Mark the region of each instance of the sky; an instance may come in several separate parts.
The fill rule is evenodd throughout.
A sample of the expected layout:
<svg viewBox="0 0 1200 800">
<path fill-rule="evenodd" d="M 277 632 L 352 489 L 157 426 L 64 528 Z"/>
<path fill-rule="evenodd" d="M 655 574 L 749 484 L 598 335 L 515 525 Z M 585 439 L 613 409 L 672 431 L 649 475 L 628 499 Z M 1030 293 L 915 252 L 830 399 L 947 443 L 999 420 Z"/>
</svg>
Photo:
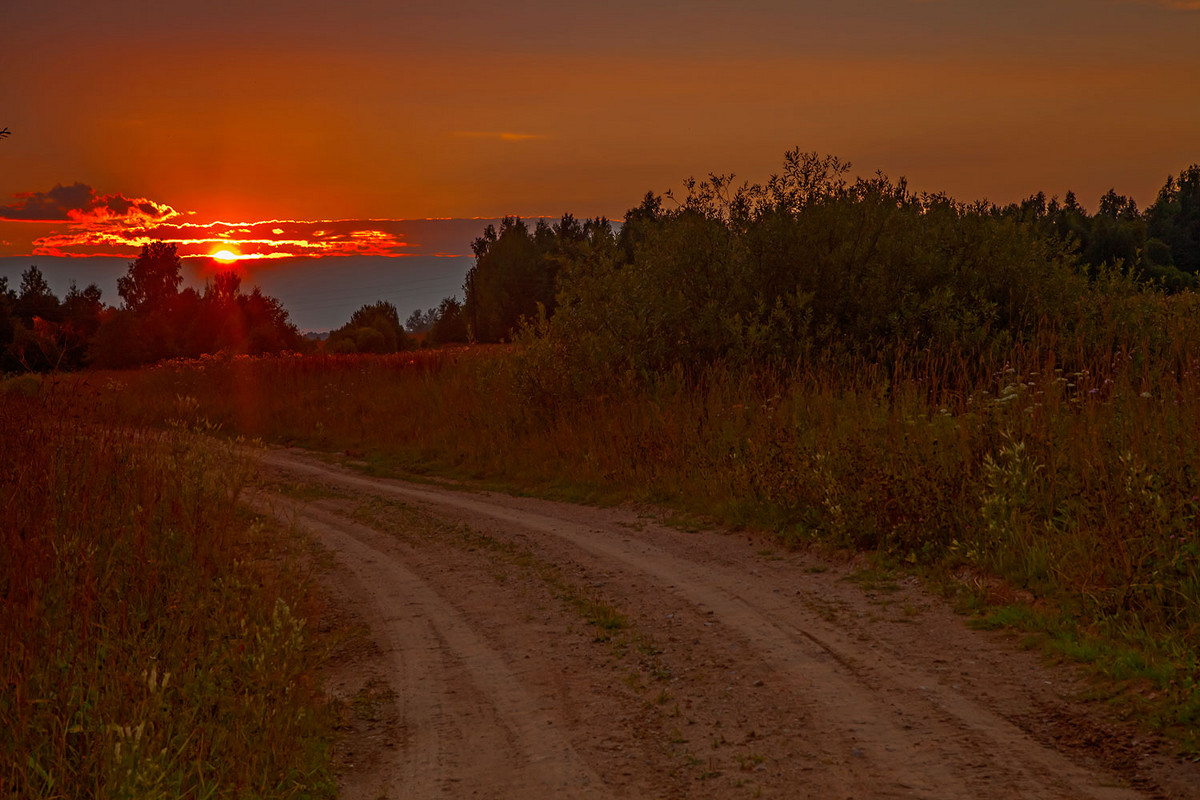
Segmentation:
<svg viewBox="0 0 1200 800">
<path fill-rule="evenodd" d="M 862 175 L 904 176 L 913 189 L 1001 203 L 1073 189 L 1089 209 L 1109 187 L 1148 205 L 1167 177 L 1200 160 L 1200 0 L 689 0 L 508 1 L 304 0 L 37 0 L 0 0 L 0 125 L 12 133 L 0 142 L 0 266 L 69 258 L 86 284 L 91 265 L 131 259 L 147 240 L 175 241 L 189 258 L 219 253 L 257 283 L 279 282 L 289 270 L 310 275 L 309 292 L 357 285 L 356 263 L 410 275 L 415 261 L 454 276 L 445 286 L 461 286 L 474 235 L 502 215 L 619 218 L 646 193 L 679 188 L 684 178 L 716 172 L 764 182 L 791 148 L 838 155 Z"/>
</svg>

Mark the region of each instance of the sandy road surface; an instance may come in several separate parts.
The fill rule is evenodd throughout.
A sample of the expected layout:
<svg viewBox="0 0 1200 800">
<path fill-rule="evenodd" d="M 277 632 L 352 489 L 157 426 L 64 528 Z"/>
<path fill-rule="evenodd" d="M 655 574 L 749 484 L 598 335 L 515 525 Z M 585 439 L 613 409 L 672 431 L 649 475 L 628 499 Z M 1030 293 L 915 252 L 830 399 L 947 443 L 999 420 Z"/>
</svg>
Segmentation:
<svg viewBox="0 0 1200 800">
<path fill-rule="evenodd" d="M 1066 672 L 1049 670 L 1002 635 L 977 632 L 917 588 L 847 580 L 849 568 L 774 549 L 769 542 L 733 533 L 676 531 L 633 509 L 600 509 L 366 477 L 295 450 L 271 450 L 262 457 L 263 486 L 251 504 L 311 532 L 334 555 L 336 591 L 370 629 L 378 648 L 347 657 L 337 671 L 335 689 L 370 706 L 373 723 L 346 757 L 345 797 L 495 797 L 1095 798 L 1200 797 L 1200 766 L 1164 755 L 1156 745 L 1069 698 L 1078 688 Z"/>
</svg>

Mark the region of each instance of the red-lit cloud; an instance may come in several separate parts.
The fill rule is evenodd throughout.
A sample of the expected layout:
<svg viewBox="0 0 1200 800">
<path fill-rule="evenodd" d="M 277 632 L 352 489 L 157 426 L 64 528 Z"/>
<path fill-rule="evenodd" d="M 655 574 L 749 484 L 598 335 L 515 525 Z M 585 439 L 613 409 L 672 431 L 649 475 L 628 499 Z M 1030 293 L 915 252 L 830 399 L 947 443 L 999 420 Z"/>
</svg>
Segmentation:
<svg viewBox="0 0 1200 800">
<path fill-rule="evenodd" d="M 227 221 L 198 222 L 192 214 L 185 215 L 166 204 L 143 198 L 127 198 L 119 194 L 101 195 L 82 182 L 66 187 L 60 185 L 49 191 L 15 194 L 13 204 L 0 207 L 0 219 L 6 232 L 20 229 L 27 234 L 29 256 L 134 256 L 143 245 L 156 241 L 174 243 L 183 257 L 208 257 L 223 250 L 247 260 L 340 256 L 467 255 L 471 238 L 477 234 L 481 223 L 469 220 L 450 221 L 371 219 Z"/>
<path fill-rule="evenodd" d="M 405 256 L 408 244 L 397 227 L 397 221 L 383 220 L 270 220 L 250 223 L 234 223 L 219 221 L 209 223 L 167 222 L 152 224 L 80 224 L 39 237 L 33 241 L 33 255 L 69 256 L 86 255 L 126 255 L 153 241 L 175 243 L 182 256 L 206 256 L 221 250 L 229 250 L 243 257 L 274 258 L 333 256 L 348 255 Z"/>
</svg>

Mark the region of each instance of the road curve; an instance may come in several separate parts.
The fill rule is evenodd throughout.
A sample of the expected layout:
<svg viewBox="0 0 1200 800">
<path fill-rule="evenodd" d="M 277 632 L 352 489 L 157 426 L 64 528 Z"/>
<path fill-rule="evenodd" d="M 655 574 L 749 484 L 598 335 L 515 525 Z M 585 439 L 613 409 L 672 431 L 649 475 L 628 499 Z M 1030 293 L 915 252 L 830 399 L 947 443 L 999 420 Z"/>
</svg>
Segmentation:
<svg viewBox="0 0 1200 800">
<path fill-rule="evenodd" d="M 602 509 L 367 477 L 298 450 L 271 449 L 260 457 L 266 487 L 251 500 L 253 507 L 296 525 L 319 539 L 343 566 L 345 592 L 362 611 L 384 654 L 386 679 L 397 696 L 399 734 L 376 779 L 394 797 L 622 797 L 1085 798 L 1200 797 L 1200 769 L 1162 754 L 1152 743 L 1069 698 L 1078 688 L 1068 673 L 1048 670 L 1002 636 L 975 631 L 914 585 L 875 585 L 846 579 L 850 569 L 800 554 L 777 552 L 764 540 L 721 532 L 677 531 L 634 509 Z M 599 635 L 580 618 L 580 597 L 620 610 L 628 624 L 615 636 Z"/>
</svg>

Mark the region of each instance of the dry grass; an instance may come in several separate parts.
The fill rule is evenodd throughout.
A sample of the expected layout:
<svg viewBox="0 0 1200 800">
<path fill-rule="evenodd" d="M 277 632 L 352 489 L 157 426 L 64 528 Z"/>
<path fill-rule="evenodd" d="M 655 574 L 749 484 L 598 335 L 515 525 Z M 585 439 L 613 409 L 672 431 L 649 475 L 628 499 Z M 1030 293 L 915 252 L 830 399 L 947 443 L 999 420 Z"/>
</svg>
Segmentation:
<svg viewBox="0 0 1200 800">
<path fill-rule="evenodd" d="M 784 374 L 747 366 L 715 365 L 699 375 L 668 373 L 649 380 L 615 381 L 605 393 L 568 401 L 530 400 L 530 366 L 520 350 L 455 350 L 372 357 L 248 359 L 180 364 L 115 377 L 128 385 L 105 396 L 115 417 L 147 424 L 184 413 L 242 434 L 351 454 L 375 468 L 483 480 L 565 497 L 652 500 L 740 525 L 770 528 L 785 541 L 867 549 L 943 576 L 988 575 L 1006 587 L 991 600 L 1031 597 L 1060 650 L 1096 663 L 1106 673 L 1151 682 L 1157 702 L 1146 712 L 1187 739 L 1200 727 L 1200 369 L 1194 296 L 1146 296 L 1093 316 L 1109 322 L 1065 336 L 1050 330 L 991 365 L 963 364 L 941 354 L 915 353 L 887 366 L 815 361 Z M 968 581 L 978 589 L 995 581 Z"/>
<path fill-rule="evenodd" d="M 65 392 L 45 392 L 33 381 L 0 383 L 0 688 L 0 796 L 30 798 L 312 797 L 333 795 L 324 755 L 328 721 L 312 669 L 314 654 L 305 623 L 306 595 L 289 552 L 296 542 L 236 510 L 237 497 L 253 469 L 232 446 L 197 438 L 186 430 L 108 429 L 91 422 L 87 385 L 75 379 Z"/>
</svg>

